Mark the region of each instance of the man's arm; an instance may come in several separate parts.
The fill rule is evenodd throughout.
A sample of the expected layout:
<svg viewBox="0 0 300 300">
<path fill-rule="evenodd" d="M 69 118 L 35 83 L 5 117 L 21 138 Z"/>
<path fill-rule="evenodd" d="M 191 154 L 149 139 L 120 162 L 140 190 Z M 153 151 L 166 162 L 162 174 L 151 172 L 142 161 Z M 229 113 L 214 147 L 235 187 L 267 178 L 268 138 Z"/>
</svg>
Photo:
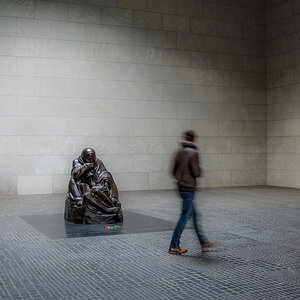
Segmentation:
<svg viewBox="0 0 300 300">
<path fill-rule="evenodd" d="M 198 152 L 194 151 L 191 157 L 190 164 L 190 169 L 192 174 L 194 178 L 199 177 L 200 177 L 201 173 L 200 167 L 199 164 L 199 157 Z"/>
<path fill-rule="evenodd" d="M 173 168 L 172 172 L 173 176 L 175 176 L 178 166 L 178 154 L 177 152 L 174 160 Z"/>
</svg>

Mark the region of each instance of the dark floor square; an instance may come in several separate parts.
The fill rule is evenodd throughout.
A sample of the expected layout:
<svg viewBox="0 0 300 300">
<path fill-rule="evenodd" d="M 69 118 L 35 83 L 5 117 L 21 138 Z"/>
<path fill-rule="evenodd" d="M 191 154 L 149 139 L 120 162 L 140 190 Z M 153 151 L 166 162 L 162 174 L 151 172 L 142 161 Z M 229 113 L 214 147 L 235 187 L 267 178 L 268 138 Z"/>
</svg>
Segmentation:
<svg viewBox="0 0 300 300">
<path fill-rule="evenodd" d="M 125 234 L 166 231 L 174 229 L 175 224 L 171 222 L 131 211 L 124 211 L 124 222 L 115 224 L 89 224 L 85 225 L 81 224 L 75 224 L 65 221 L 63 214 L 39 215 L 33 215 L 21 216 L 21 218 L 45 235 L 52 239 L 76 238 L 81 237 L 105 235 Z"/>
</svg>

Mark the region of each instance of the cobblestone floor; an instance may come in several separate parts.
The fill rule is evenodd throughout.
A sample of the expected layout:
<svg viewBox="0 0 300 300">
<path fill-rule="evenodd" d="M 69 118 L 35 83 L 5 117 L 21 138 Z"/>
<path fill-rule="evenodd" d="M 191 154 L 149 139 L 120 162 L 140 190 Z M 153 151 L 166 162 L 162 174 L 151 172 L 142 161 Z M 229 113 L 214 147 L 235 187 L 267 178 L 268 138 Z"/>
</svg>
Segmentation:
<svg viewBox="0 0 300 300">
<path fill-rule="evenodd" d="M 300 276 L 299 272 L 300 260 L 300 220 L 299 216 L 300 204 L 300 191 L 295 189 L 263 187 L 231 188 L 205 189 L 198 193 L 197 202 L 198 209 L 202 212 L 204 229 L 210 239 L 219 242 L 218 247 L 207 253 L 202 253 L 193 229 L 185 229 L 181 245 L 190 249 L 186 255 L 172 256 L 167 253 L 172 231 L 62 239 L 50 239 L 20 217 L 26 215 L 62 213 L 64 206 L 64 195 L 0 197 L 0 299 L 300 299 Z M 179 201 L 174 191 L 152 192 L 121 192 L 121 201 L 123 208 L 157 218 L 176 222 L 180 210 Z"/>
</svg>

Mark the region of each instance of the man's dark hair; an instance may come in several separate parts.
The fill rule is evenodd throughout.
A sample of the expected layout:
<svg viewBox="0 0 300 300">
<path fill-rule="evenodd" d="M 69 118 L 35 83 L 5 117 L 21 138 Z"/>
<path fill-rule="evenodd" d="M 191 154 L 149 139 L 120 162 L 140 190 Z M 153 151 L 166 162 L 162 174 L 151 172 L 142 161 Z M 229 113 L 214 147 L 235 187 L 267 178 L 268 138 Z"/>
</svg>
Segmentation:
<svg viewBox="0 0 300 300">
<path fill-rule="evenodd" d="M 188 141 L 193 142 L 194 140 L 197 136 L 197 134 L 192 130 L 187 130 L 189 131 L 185 131 L 183 134 L 183 136 L 184 140 Z"/>
</svg>

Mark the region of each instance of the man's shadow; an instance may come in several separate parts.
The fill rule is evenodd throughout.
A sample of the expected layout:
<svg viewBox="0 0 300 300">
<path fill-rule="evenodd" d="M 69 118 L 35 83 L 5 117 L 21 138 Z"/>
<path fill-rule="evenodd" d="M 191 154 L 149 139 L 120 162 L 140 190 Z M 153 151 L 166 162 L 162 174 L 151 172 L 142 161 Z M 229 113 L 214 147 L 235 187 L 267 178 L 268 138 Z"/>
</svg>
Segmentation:
<svg viewBox="0 0 300 300">
<path fill-rule="evenodd" d="M 218 263 L 219 264 L 222 260 L 222 258 L 215 254 L 219 251 L 217 250 L 213 250 L 213 249 L 205 252 L 188 253 L 181 256 L 183 259 L 187 259 L 195 261 L 197 261 L 201 260 L 201 262 L 203 262 L 207 264 L 214 264 Z"/>
</svg>

